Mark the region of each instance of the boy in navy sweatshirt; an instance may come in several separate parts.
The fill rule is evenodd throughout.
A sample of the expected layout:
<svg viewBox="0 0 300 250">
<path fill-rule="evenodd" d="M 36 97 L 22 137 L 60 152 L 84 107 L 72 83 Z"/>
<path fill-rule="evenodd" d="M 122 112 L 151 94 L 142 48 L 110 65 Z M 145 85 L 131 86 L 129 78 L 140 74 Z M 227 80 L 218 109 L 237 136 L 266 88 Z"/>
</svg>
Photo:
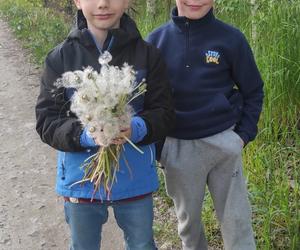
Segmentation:
<svg viewBox="0 0 300 250">
<path fill-rule="evenodd" d="M 178 230 L 184 250 L 207 250 L 207 244 L 201 219 L 201 213 L 206 184 L 212 197 L 221 229 L 225 249 L 232 250 L 255 250 L 255 243 L 251 223 L 251 211 L 247 195 L 246 187 L 242 172 L 242 160 L 241 155 L 243 147 L 250 141 L 254 139 L 257 133 L 257 125 L 262 107 L 263 97 L 263 83 L 251 50 L 247 41 L 242 33 L 237 29 L 216 19 L 213 13 L 213 0 L 176 0 L 177 7 L 172 10 L 172 18 L 169 22 L 152 32 L 148 37 L 148 41 L 160 48 L 166 62 L 171 80 L 175 100 L 176 118 L 176 127 L 165 141 L 161 157 L 161 162 L 165 167 L 166 190 L 174 202 L 178 221 Z"/>
</svg>

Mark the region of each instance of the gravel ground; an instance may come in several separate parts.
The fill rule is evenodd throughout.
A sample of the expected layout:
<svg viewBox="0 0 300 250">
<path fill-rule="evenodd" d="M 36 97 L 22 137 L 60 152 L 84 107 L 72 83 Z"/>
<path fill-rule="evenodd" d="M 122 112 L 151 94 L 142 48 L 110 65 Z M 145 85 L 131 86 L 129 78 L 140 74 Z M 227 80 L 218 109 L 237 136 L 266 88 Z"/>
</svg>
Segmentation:
<svg viewBox="0 0 300 250">
<path fill-rule="evenodd" d="M 0 136 L 0 155 L 1 159 L 0 172 L 0 250 L 42 250 L 55 249 L 59 250 L 68 249 L 68 229 L 64 221 L 63 202 L 55 193 L 54 188 L 56 168 L 55 163 L 55 151 L 41 142 L 35 130 L 34 107 L 39 87 L 40 72 L 34 65 L 29 63 L 28 57 L 13 36 L 5 22 L 0 20 L 0 121 L 1 125 Z M 123 242 L 121 233 L 114 220 L 110 219 L 104 228 L 102 250 L 118 250 L 123 249 Z"/>
</svg>

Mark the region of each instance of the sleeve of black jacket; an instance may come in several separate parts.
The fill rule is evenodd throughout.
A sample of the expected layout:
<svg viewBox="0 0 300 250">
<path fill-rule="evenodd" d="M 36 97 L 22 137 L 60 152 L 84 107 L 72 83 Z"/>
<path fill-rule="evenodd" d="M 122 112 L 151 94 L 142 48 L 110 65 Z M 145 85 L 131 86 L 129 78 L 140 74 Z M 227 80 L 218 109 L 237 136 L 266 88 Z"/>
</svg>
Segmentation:
<svg viewBox="0 0 300 250">
<path fill-rule="evenodd" d="M 82 150 L 80 143 L 80 136 L 82 129 L 80 121 L 69 111 L 70 105 L 65 99 L 64 94 L 64 88 L 58 89 L 54 87 L 54 83 L 61 75 L 63 71 L 61 56 L 58 51 L 54 51 L 49 54 L 45 62 L 45 68 L 42 76 L 40 88 L 40 93 L 37 100 L 36 108 L 36 129 L 42 140 L 44 142 L 56 149 L 67 152 L 78 151 Z"/>
<path fill-rule="evenodd" d="M 165 64 L 157 49 L 152 46 L 149 55 L 148 67 L 149 71 L 147 77 L 147 91 L 145 95 L 144 111 L 139 114 L 145 121 L 147 126 L 147 134 L 144 138 L 139 144 L 148 144 L 160 141 L 164 139 L 173 127 L 175 122 L 175 115 L 171 89 L 167 73 L 167 69 Z"/>
</svg>

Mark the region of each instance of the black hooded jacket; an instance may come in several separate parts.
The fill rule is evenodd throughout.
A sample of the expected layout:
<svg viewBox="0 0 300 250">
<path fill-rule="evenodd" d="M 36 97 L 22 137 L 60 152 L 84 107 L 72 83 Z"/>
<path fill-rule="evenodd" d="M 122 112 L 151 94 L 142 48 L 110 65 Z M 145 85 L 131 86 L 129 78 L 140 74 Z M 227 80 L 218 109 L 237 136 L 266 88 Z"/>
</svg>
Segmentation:
<svg viewBox="0 0 300 250">
<path fill-rule="evenodd" d="M 45 68 L 42 77 L 40 91 L 36 106 L 36 117 L 37 121 L 36 128 L 43 142 L 58 150 L 68 152 L 82 151 L 83 149 L 80 144 L 80 136 L 83 129 L 81 123 L 75 115 L 70 110 L 70 103 L 66 95 L 66 89 L 61 89 L 57 90 L 53 84 L 64 72 L 77 70 L 81 70 L 85 67 L 92 66 L 95 70 L 100 71 L 100 66 L 98 60 L 100 53 L 96 46 L 94 41 L 86 27 L 86 22 L 81 12 L 79 12 L 77 23 L 77 27 L 69 35 L 66 40 L 51 51 L 48 55 L 45 61 Z M 133 66 L 136 71 L 144 71 L 147 85 L 147 91 L 144 97 L 142 111 L 137 114 L 144 119 L 147 127 L 147 134 L 140 143 L 142 145 L 148 144 L 162 140 L 173 126 L 175 117 L 166 67 L 157 49 L 145 42 L 142 38 L 133 20 L 125 14 L 121 17 L 120 28 L 109 31 L 108 38 L 113 37 L 113 43 L 109 50 L 113 58 L 110 64 L 117 66 L 122 66 L 125 62 Z"/>
</svg>

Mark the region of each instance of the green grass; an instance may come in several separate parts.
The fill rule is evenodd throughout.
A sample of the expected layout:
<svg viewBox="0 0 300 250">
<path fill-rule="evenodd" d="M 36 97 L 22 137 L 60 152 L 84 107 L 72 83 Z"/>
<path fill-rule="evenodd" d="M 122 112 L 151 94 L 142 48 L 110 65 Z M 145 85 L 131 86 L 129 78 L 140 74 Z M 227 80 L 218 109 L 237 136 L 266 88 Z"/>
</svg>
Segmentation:
<svg viewBox="0 0 300 250">
<path fill-rule="evenodd" d="M 67 24 L 65 18 L 52 10 L 43 8 L 40 4 L 36 3 L 34 4 L 30 2 L 18 0 L 14 1 L 8 0 L 9 1 L 0 0 L 0 7 L 2 15 L 5 19 L 7 19 L 15 34 L 23 43 L 23 46 L 31 51 L 34 61 L 40 65 L 42 64 L 47 53 L 57 44 L 63 41 L 70 29 L 70 24 Z"/>
<path fill-rule="evenodd" d="M 265 97 L 263 110 L 259 125 L 260 131 L 255 141 L 247 146 L 243 153 L 244 167 L 244 173 L 248 184 L 249 196 L 253 210 L 253 225 L 257 242 L 257 249 L 269 250 L 278 249 L 287 249 L 296 250 L 300 249 L 300 170 L 300 65 L 300 0 L 256 0 L 260 4 L 254 13 L 248 0 L 231 0 L 225 1 L 217 0 L 215 11 L 219 18 L 239 28 L 244 32 L 253 49 L 257 63 L 265 83 Z M 0 12 L 9 22 L 17 37 L 23 41 L 24 46 L 32 52 L 36 62 L 40 65 L 48 51 L 64 39 L 69 30 L 70 25 L 66 24 L 66 18 L 49 9 L 43 9 L 41 5 L 29 3 L 24 0 L 0 0 Z M 155 233 L 160 242 L 169 246 L 171 250 L 179 249 L 180 242 L 176 234 L 177 230 L 171 201 L 167 196 L 164 190 L 163 178 L 161 177 L 161 187 L 155 198 L 156 210 L 156 216 Z M 137 8 L 138 12 L 135 17 L 142 35 L 146 36 L 151 30 L 167 20 L 169 15 L 166 11 L 166 5 L 163 0 L 159 5 L 157 16 L 148 17 L 142 2 Z M 215 216 L 211 199 L 207 192 L 202 216 L 206 227 L 206 231 L 209 242 L 215 249 L 222 248 L 219 226 Z"/>
<path fill-rule="evenodd" d="M 140 32 L 143 37 L 146 37 L 148 33 L 163 23 L 169 20 L 170 15 L 168 12 L 168 7 L 166 3 L 162 2 L 163 3 L 159 3 L 159 7 L 157 8 L 156 13 L 154 16 L 148 16 L 144 4 L 137 4 L 137 12 L 133 17 L 135 20 L 138 26 Z"/>
</svg>

